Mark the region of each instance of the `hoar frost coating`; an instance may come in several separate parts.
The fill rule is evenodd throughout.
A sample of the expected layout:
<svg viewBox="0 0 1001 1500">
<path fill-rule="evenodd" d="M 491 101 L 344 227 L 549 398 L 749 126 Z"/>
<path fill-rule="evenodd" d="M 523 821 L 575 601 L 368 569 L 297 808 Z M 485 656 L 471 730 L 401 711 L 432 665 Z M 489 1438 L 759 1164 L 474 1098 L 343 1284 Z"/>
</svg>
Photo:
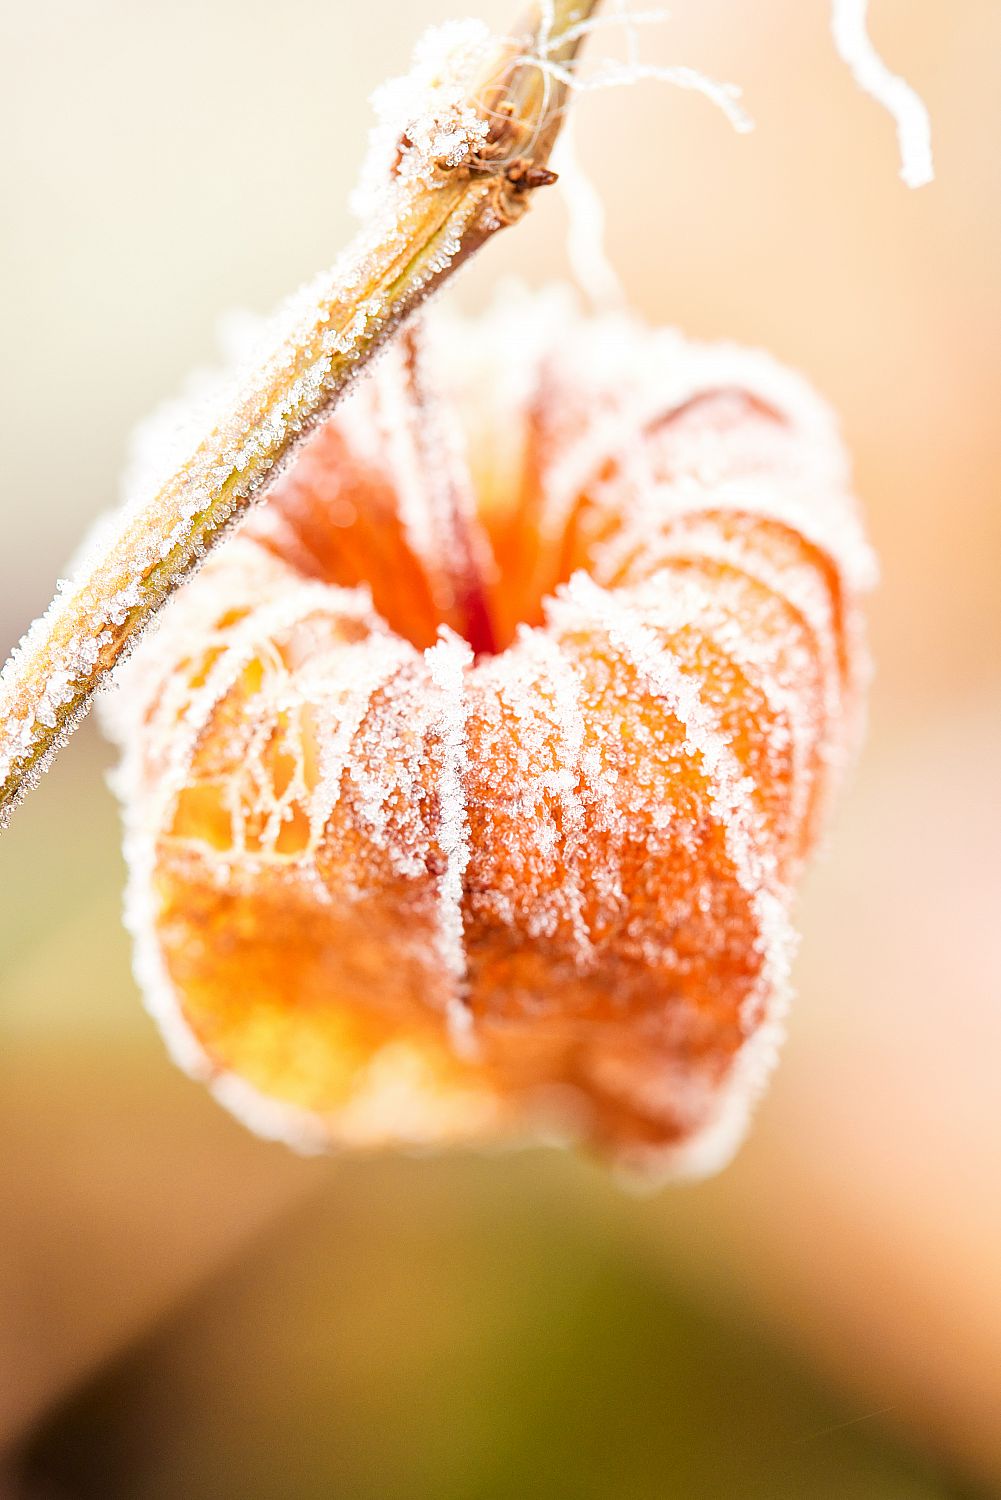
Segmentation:
<svg viewBox="0 0 1001 1500">
<path fill-rule="evenodd" d="M 621 316 L 583 320 L 563 292 L 532 298 L 508 292 L 478 321 L 436 318 L 429 338 L 400 340 L 337 413 L 316 431 L 258 512 L 181 589 L 123 671 L 105 716 L 123 751 L 119 777 L 130 871 L 128 910 L 141 984 L 178 1060 L 253 1128 L 305 1148 L 557 1138 L 582 1140 L 622 1163 L 654 1172 L 710 1169 L 732 1151 L 773 1060 L 787 998 L 793 888 L 821 827 L 829 793 L 857 739 L 866 668 L 858 601 L 874 575 L 831 416 L 801 381 L 758 352 L 692 343 Z"/>
</svg>

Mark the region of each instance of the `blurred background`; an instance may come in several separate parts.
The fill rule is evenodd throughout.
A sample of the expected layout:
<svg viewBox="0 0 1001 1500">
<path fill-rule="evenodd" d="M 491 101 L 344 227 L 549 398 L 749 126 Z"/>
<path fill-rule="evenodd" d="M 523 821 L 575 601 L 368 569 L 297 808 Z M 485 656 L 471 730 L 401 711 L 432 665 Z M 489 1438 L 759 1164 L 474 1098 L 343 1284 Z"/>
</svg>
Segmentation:
<svg viewBox="0 0 1001 1500">
<path fill-rule="evenodd" d="M 797 1002 L 781 1067 L 741 1156 L 716 1181 L 632 1197 L 594 1165 L 556 1153 L 369 1162 L 304 1160 L 250 1137 L 170 1064 L 136 993 L 119 916 L 123 874 L 106 748 L 89 722 L 0 841 L 0 1495 L 6 1497 L 557 1497 L 923 1497 L 1001 1495 L 1001 429 L 1001 9 L 996 0 L 875 0 L 870 28 L 882 53 L 921 90 L 933 116 L 937 182 L 914 193 L 901 185 L 892 121 L 855 87 L 832 49 L 824 0 L 675 0 L 673 19 L 643 35 L 647 59 L 689 64 L 742 84 L 757 130 L 740 138 L 705 100 L 652 82 L 578 102 L 578 151 L 608 207 L 610 252 L 637 310 L 695 333 L 760 343 L 805 371 L 841 412 L 884 575 L 870 613 L 877 666 L 868 748 L 802 902 Z M 18 638 L 93 518 L 113 500 L 130 425 L 213 353 L 217 315 L 235 305 L 263 311 L 338 251 L 352 230 L 346 205 L 369 125 L 368 92 L 404 65 L 422 27 L 454 13 L 448 0 L 203 0 L 4 3 L 0 12 L 0 423 L 3 445 L 0 649 Z M 477 308 L 502 272 L 540 281 L 566 274 L 564 207 L 547 192 L 522 227 L 490 247 L 447 296 Z M 500 28 L 513 19 L 507 3 L 479 0 L 477 12 Z"/>
</svg>

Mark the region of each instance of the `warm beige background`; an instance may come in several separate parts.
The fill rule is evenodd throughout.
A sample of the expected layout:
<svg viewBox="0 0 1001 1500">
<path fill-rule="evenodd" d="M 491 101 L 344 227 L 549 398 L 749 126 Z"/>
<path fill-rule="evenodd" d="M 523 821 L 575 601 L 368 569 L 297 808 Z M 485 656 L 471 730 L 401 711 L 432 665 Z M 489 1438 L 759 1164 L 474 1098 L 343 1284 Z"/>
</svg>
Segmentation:
<svg viewBox="0 0 1001 1500">
<path fill-rule="evenodd" d="M 135 997 L 116 914 L 120 879 L 113 808 L 99 776 L 107 756 L 89 725 L 0 843 L 0 1442 L 15 1442 L 67 1387 L 157 1320 L 267 1222 L 270 1247 L 244 1259 L 240 1296 L 208 1293 L 166 1338 L 173 1355 L 159 1375 L 201 1458 L 241 1494 L 282 1493 L 232 1479 L 240 1414 L 284 1410 L 260 1369 L 278 1335 L 259 1312 L 273 1275 L 286 1358 L 320 1467 L 331 1408 L 354 1436 L 346 1493 L 451 1494 L 435 1455 L 458 1443 L 456 1495 L 524 1493 L 513 1426 L 546 1448 L 547 1422 L 576 1424 L 568 1392 L 605 1360 L 609 1390 L 647 1391 L 650 1431 L 710 1376 L 697 1363 L 676 1391 L 660 1385 L 677 1354 L 643 1338 L 644 1309 L 680 1295 L 724 1323 L 748 1417 L 736 1436 L 708 1394 L 663 1450 L 624 1449 L 606 1479 L 594 1454 L 616 1454 L 613 1426 L 591 1411 L 593 1494 L 659 1495 L 678 1493 L 926 1495 L 956 1494 L 920 1454 L 1001 1487 L 1001 1009 L 1001 422 L 1001 6 L 990 0 L 874 0 L 873 32 L 888 59 L 919 85 L 933 113 L 938 182 L 914 194 L 900 185 L 891 121 L 855 89 L 829 44 L 823 0 L 676 0 L 674 19 L 644 41 L 650 59 L 688 62 L 742 83 L 758 130 L 738 138 L 704 100 L 650 83 L 579 106 L 579 148 L 610 210 L 610 250 L 638 310 L 696 333 L 758 341 L 804 369 L 841 409 L 885 575 L 871 615 L 878 666 L 869 749 L 804 903 L 798 1004 L 781 1070 L 745 1153 L 718 1182 L 634 1202 L 589 1168 L 553 1158 L 337 1168 L 294 1160 L 245 1136 L 168 1066 Z M 1 648 L 40 606 L 87 523 L 112 500 L 129 425 L 211 352 L 216 314 L 235 303 L 264 310 L 337 250 L 350 231 L 345 201 L 363 145 L 369 89 L 405 63 L 414 35 L 451 5 L 380 0 L 128 5 L 119 0 L 12 5 L 0 8 L 0 422 L 3 436 Z M 562 205 L 555 193 L 463 277 L 453 296 L 474 307 L 506 270 L 538 280 L 565 272 Z M 593 1260 L 619 1257 L 636 1305 L 570 1293 L 568 1320 L 588 1330 L 579 1358 L 556 1371 L 548 1311 L 561 1286 L 594 1285 Z M 427 1344 L 463 1360 L 458 1418 L 422 1405 Z M 830 1382 L 831 1423 L 865 1418 L 842 1439 L 819 1439 L 796 1403 L 798 1381 Z M 139 1494 L 185 1494 L 163 1435 L 147 1447 Z M 517 1349 L 526 1376 L 500 1416 L 482 1381 Z M 377 1478 L 401 1412 L 424 1412 L 386 1484 Z M 753 1328 L 803 1375 L 749 1364 Z M 231 1403 L 210 1421 L 194 1368 L 214 1372 Z M 884 1429 L 899 1435 L 915 1456 L 869 1469 Z M 347 1373 L 325 1401 L 324 1349 L 340 1348 Z M 771 1379 L 782 1437 L 754 1416 Z M 549 1493 L 577 1493 L 566 1466 L 548 1479 Z M 388 1414 L 365 1394 L 385 1382 L 396 1395 Z M 479 12 L 502 25 L 509 7 L 483 3 Z M 733 1471 L 711 1467 L 729 1445 Z M 281 1217 L 305 1193 L 314 1206 Z"/>
</svg>

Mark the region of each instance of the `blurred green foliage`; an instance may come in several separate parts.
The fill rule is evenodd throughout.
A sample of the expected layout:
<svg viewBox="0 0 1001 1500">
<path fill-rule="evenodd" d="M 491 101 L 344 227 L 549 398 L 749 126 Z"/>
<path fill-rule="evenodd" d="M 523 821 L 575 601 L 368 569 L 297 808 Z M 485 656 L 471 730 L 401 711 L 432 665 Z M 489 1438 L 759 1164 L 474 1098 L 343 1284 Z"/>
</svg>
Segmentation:
<svg viewBox="0 0 1001 1500">
<path fill-rule="evenodd" d="M 73 1396 L 37 1430 L 22 1460 L 22 1472 L 46 1493 L 145 1500 L 207 1495 L 237 1499 L 510 1500 L 528 1496 L 589 1500 L 777 1500 L 930 1500 L 959 1492 L 884 1433 L 882 1415 L 839 1400 L 732 1308 L 689 1299 L 624 1238 L 614 1212 L 620 1195 L 594 1169 L 538 1154 L 519 1158 L 344 1164 L 320 1193 Z"/>
</svg>

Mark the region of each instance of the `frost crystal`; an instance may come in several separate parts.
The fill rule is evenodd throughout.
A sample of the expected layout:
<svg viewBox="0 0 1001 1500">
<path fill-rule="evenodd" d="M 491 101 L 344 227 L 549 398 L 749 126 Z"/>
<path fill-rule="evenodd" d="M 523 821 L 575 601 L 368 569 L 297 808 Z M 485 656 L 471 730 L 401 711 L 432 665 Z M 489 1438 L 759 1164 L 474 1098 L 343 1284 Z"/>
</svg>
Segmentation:
<svg viewBox="0 0 1001 1500">
<path fill-rule="evenodd" d="M 443 168 L 456 168 L 484 143 L 489 126 L 468 103 L 469 80 L 484 68 L 496 52 L 497 40 L 483 23 L 471 20 L 452 22 L 428 31 L 418 44 L 409 74 L 382 84 L 371 99 L 377 122 L 371 132 L 367 157 L 352 199 L 352 209 L 363 222 L 382 210 L 394 172 L 403 181 L 415 179 L 431 185 Z"/>
<path fill-rule="evenodd" d="M 607 310 L 625 305 L 624 288 L 606 252 L 604 241 L 605 219 L 604 206 L 600 196 L 582 167 L 576 152 L 573 120 L 570 116 L 554 151 L 553 164 L 558 173 L 558 185 L 565 202 L 568 218 L 567 253 L 572 275 L 595 309 Z"/>
<path fill-rule="evenodd" d="M 447 1012 L 455 1037 L 465 1049 L 467 1028 L 462 989 L 466 971 L 462 909 L 464 876 L 470 855 L 465 783 L 467 752 L 465 673 L 473 658 L 467 643 L 444 629 L 437 644 L 425 653 L 431 680 L 439 695 L 433 726 L 441 747 L 441 766 L 438 780 L 439 844 L 446 861 L 440 881 L 442 949 L 442 959 L 457 984 Z"/>
</svg>

